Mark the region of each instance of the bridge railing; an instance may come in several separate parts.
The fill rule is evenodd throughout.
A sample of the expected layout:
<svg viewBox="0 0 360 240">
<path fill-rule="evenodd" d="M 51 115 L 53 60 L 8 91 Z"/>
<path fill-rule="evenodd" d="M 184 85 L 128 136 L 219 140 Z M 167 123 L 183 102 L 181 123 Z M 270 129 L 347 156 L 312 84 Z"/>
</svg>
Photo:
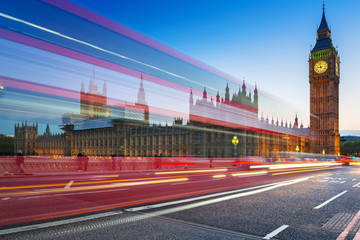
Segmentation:
<svg viewBox="0 0 360 240">
<path fill-rule="evenodd" d="M 85 170 L 85 164 L 88 171 L 110 171 L 114 170 L 119 171 L 146 170 L 171 170 L 194 169 L 219 168 L 226 168 L 237 167 L 240 165 L 235 163 L 233 158 L 205 158 L 183 157 L 88 157 L 87 164 L 86 163 L 86 159 L 80 159 L 76 157 L 64 157 L 42 156 L 26 156 L 24 162 L 24 172 L 53 172 L 70 171 Z M 16 163 L 16 156 L 4 156 L 0 158 L 0 173 L 9 172 L 15 172 L 19 171 L 18 166 Z"/>
</svg>

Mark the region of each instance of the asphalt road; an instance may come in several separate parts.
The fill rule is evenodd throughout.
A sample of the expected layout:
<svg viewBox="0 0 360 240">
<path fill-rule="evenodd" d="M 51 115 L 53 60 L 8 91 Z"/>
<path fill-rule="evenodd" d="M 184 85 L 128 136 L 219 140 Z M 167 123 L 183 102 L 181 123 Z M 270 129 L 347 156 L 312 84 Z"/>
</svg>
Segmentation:
<svg viewBox="0 0 360 240">
<path fill-rule="evenodd" d="M 309 169 L 278 170 L 265 172 L 261 169 L 250 171 L 220 170 L 216 172 L 187 172 L 160 174 L 143 173 L 120 175 L 116 174 L 108 175 L 4 179 L 0 179 L 0 226 L 0 239 L 264 239 L 360 239 L 360 204 L 359 200 L 360 184 L 360 167 L 352 167 L 327 168 L 316 171 Z"/>
</svg>

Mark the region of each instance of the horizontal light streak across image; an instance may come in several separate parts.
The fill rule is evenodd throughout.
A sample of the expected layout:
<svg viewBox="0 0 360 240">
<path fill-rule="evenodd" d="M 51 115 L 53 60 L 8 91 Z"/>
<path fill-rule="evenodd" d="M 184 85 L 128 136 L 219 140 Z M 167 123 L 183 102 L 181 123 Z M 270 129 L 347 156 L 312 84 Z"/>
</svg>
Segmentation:
<svg viewBox="0 0 360 240">
<path fill-rule="evenodd" d="M 315 163 L 307 164 L 309 163 L 305 163 L 303 164 L 285 164 L 267 165 L 258 165 L 250 166 L 251 169 L 261 168 L 276 169 L 297 168 L 309 167 L 324 166 L 336 166 L 343 165 L 340 163 Z"/>
<path fill-rule="evenodd" d="M 196 173 L 213 172 L 219 172 L 228 171 L 228 169 L 211 169 L 207 170 L 196 170 L 180 171 L 164 172 L 155 172 L 155 175 L 173 174 L 177 174 L 179 173 L 183 174 L 190 173 Z"/>
<path fill-rule="evenodd" d="M 75 182 L 71 185 L 80 185 L 97 184 L 112 183 L 127 182 L 142 181 L 146 181 L 150 180 L 154 181 L 159 180 L 164 180 L 173 178 L 175 177 L 154 177 L 150 178 L 142 178 L 130 179 L 110 180 L 91 181 L 83 182 Z M 67 185 L 69 183 L 57 183 L 53 184 L 46 184 L 30 185 L 16 186 L 4 187 L 0 187 L 0 190 L 22 189 L 29 188 L 36 188 L 55 187 L 63 187 Z"/>
<path fill-rule="evenodd" d="M 51 189 L 49 190 L 45 189 L 41 191 L 29 191 L 10 193 L 4 193 L 0 194 L 0 197 L 7 196 L 31 195 L 38 194 L 42 194 L 63 193 L 67 192 L 66 193 L 78 191 L 87 191 L 103 189 L 120 187 L 125 186 L 133 186 L 146 185 L 153 184 L 168 183 L 184 181 L 188 181 L 190 179 L 186 178 L 176 178 L 172 179 L 157 180 L 149 181 L 143 181 L 133 182 L 119 183 L 103 185 L 88 186 L 71 188 L 67 188 Z"/>
<path fill-rule="evenodd" d="M 235 173 L 230 174 L 235 177 L 240 176 L 250 176 L 259 175 L 263 175 L 267 174 L 267 171 L 260 171 L 256 172 L 252 172 L 236 173 Z"/>
<path fill-rule="evenodd" d="M 325 168 L 320 168 L 305 170 L 290 171 L 277 173 L 273 173 L 272 175 L 278 175 L 289 174 L 293 173 L 308 172 L 315 171 L 326 170 L 331 169 L 342 168 L 340 167 L 332 167 L 328 168 L 324 167 Z"/>
<path fill-rule="evenodd" d="M 227 176 L 225 174 L 222 174 L 218 175 L 214 175 L 213 178 L 224 178 Z"/>
</svg>

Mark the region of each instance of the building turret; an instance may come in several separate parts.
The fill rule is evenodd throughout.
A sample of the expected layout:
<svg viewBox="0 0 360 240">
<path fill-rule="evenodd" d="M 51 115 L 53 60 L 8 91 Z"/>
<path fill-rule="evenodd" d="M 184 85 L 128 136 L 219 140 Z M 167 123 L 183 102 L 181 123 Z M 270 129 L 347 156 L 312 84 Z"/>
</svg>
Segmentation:
<svg viewBox="0 0 360 240">
<path fill-rule="evenodd" d="M 47 123 L 46 132 L 45 130 L 45 135 L 50 136 L 51 134 L 50 130 L 49 123 Z"/>
<path fill-rule="evenodd" d="M 189 102 L 190 108 L 193 107 L 193 97 L 192 88 L 190 92 L 190 97 Z"/>
<path fill-rule="evenodd" d="M 103 96 L 107 96 L 107 88 L 105 80 L 104 82 L 102 91 L 103 93 L 102 94 Z"/>
<path fill-rule="evenodd" d="M 225 91 L 225 103 L 230 101 L 230 95 L 229 90 L 228 83 L 227 83 Z"/>
<path fill-rule="evenodd" d="M 258 93 L 257 84 L 255 84 L 254 95 L 254 100 L 253 104 L 255 109 L 258 109 Z"/>
<path fill-rule="evenodd" d="M 83 81 L 82 80 L 81 88 L 81 92 L 85 92 L 85 86 Z"/>
<path fill-rule="evenodd" d="M 204 85 L 203 98 L 206 99 L 207 99 L 207 95 L 206 88 Z"/>
<path fill-rule="evenodd" d="M 245 99 L 246 97 L 246 89 L 245 80 L 243 80 L 242 91 L 242 98 Z"/>
<path fill-rule="evenodd" d="M 145 92 L 143 84 L 143 77 L 141 73 L 141 78 L 140 87 L 138 93 L 137 99 L 137 103 L 140 104 L 146 105 L 147 104 L 145 98 Z"/>
</svg>

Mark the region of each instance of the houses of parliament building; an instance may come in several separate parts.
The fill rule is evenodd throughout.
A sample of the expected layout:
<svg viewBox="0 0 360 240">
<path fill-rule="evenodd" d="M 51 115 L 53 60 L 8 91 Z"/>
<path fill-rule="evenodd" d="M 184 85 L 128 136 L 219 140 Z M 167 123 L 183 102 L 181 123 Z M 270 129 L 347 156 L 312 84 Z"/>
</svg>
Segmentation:
<svg viewBox="0 0 360 240">
<path fill-rule="evenodd" d="M 38 136 L 38 123 L 20 123 L 15 124 L 15 151 L 21 150 L 27 155 L 76 155 L 79 151 L 83 151 L 89 156 L 109 156 L 114 154 L 128 156 L 138 156 L 147 157 L 159 155 L 171 157 L 178 156 L 211 157 L 239 157 L 252 156 L 275 157 L 282 152 L 307 152 L 333 154 L 339 154 L 338 110 L 339 90 L 339 57 L 337 51 L 332 45 L 331 34 L 323 12 L 322 20 L 317 32 L 317 42 L 310 54 L 309 65 L 310 99 L 310 128 L 304 128 L 296 116 L 293 124 L 281 121 L 277 119 L 259 118 L 259 111 L 258 90 L 256 86 L 253 92 L 248 92 L 244 81 L 240 89 L 230 97 L 230 88 L 226 85 L 224 98 L 220 98 L 219 91 L 215 99 L 209 99 L 205 87 L 202 98 L 194 98 L 192 90 L 189 94 L 189 119 L 175 118 L 171 124 L 155 124 L 150 121 L 151 108 L 147 104 L 142 74 L 140 78 L 140 84 L 136 102 L 132 104 L 124 104 L 117 106 L 110 106 L 107 102 L 107 88 L 105 82 L 100 93 L 94 77 L 90 81 L 88 91 L 85 91 L 85 84 L 82 83 L 80 93 L 80 114 L 69 113 L 62 116 L 62 134 L 52 134 L 48 124 L 44 134 Z M 239 141 L 235 149 L 232 141 L 235 135 Z"/>
</svg>

